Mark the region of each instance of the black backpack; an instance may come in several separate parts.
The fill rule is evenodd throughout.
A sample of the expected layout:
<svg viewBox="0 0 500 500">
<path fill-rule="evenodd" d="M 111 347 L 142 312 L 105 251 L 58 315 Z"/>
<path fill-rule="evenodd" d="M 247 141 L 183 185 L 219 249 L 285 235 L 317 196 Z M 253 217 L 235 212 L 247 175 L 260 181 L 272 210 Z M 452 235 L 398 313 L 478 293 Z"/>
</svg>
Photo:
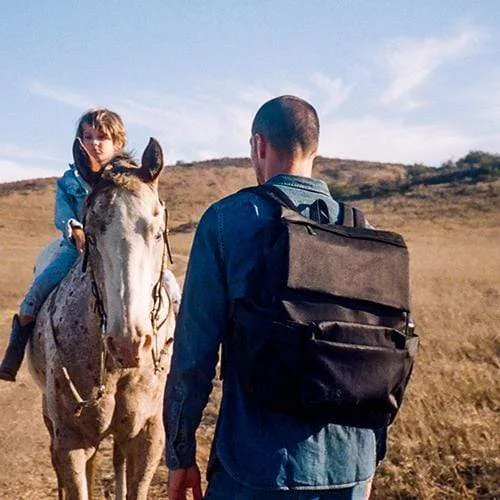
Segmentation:
<svg viewBox="0 0 500 500">
<path fill-rule="evenodd" d="M 406 244 L 399 234 L 365 228 L 365 218 L 361 211 L 340 203 L 342 225 L 319 222 L 302 216 L 283 192 L 274 186 L 264 185 L 246 189 L 275 203 L 280 209 L 264 235 L 259 261 L 251 273 L 249 295 L 233 302 L 232 326 L 225 345 L 234 362 L 239 380 L 245 392 L 253 401 L 271 410 L 291 414 L 299 418 L 363 427 L 377 428 L 391 424 L 400 407 L 411 372 L 418 343 L 410 317 L 409 304 L 409 259 Z"/>
</svg>

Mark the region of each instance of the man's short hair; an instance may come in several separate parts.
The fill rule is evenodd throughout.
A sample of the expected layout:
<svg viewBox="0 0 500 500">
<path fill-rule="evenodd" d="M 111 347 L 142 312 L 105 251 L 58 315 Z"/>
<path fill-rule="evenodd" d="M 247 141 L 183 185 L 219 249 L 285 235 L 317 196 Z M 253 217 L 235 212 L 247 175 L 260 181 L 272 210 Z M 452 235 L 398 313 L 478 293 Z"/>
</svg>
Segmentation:
<svg viewBox="0 0 500 500">
<path fill-rule="evenodd" d="M 252 126 L 252 135 L 259 134 L 266 138 L 275 150 L 281 153 L 294 154 L 298 152 L 309 154 L 317 151 L 319 135 L 319 121 L 317 113 L 313 106 L 301 98 L 289 95 L 285 95 L 272 99 L 261 106 L 254 119 Z"/>
</svg>

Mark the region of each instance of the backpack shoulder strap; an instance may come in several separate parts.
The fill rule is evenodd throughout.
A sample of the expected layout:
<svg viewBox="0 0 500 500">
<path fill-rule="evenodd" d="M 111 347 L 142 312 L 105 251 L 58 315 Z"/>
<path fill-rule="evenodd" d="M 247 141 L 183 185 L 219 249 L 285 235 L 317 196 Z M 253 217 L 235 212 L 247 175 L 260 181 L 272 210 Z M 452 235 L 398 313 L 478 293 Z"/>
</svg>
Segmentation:
<svg viewBox="0 0 500 500">
<path fill-rule="evenodd" d="M 357 227 L 365 228 L 367 227 L 366 220 L 364 213 L 359 209 L 355 207 L 352 207 L 353 212 L 354 216 L 354 226 Z"/>
<path fill-rule="evenodd" d="M 289 197 L 279 188 L 271 184 L 265 184 L 249 187 L 240 190 L 244 192 L 252 192 L 276 203 L 277 203 L 282 207 L 298 212 L 297 208 Z M 361 210 L 346 203 L 338 201 L 340 209 L 340 215 L 339 220 L 341 225 L 348 227 L 356 227 L 365 228 L 367 227 L 365 215 Z"/>
<path fill-rule="evenodd" d="M 348 227 L 357 227 L 366 228 L 366 219 L 363 212 L 359 209 L 343 202 L 338 202 L 340 209 L 340 218 L 339 216 L 340 225 Z"/>
<path fill-rule="evenodd" d="M 294 211 L 298 211 L 291 199 L 280 189 L 273 185 L 269 184 L 261 184 L 263 185 L 254 186 L 242 189 L 241 191 L 248 192 L 252 192 L 276 203 L 283 207 L 288 208 Z"/>
</svg>

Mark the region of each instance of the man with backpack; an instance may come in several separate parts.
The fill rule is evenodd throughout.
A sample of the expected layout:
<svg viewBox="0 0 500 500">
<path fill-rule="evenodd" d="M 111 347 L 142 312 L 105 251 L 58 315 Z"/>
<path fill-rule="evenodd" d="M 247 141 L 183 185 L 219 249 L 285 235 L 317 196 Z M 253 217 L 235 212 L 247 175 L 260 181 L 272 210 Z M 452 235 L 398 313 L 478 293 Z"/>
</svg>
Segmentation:
<svg viewBox="0 0 500 500">
<path fill-rule="evenodd" d="M 325 183 L 310 177 L 318 146 L 319 124 L 317 113 L 308 102 L 293 96 L 282 96 L 264 103 L 253 120 L 250 143 L 251 159 L 259 186 L 240 191 L 210 206 L 201 219 L 193 243 L 176 330 L 172 363 L 167 385 L 164 412 L 167 440 L 166 460 L 169 471 L 168 497 L 172 500 L 185 499 L 186 491 L 192 490 L 195 500 L 201 499 L 200 473 L 196 461 L 195 433 L 208 400 L 221 349 L 222 399 L 207 474 L 207 499 L 355 499 L 368 498 L 376 465 L 385 452 L 386 430 L 400 404 L 416 346 L 406 341 L 413 336 L 408 314 L 407 251 L 399 235 L 367 229 L 363 214 L 333 200 Z M 373 258 L 382 251 L 383 264 Z M 373 279 L 381 281 L 380 287 L 372 284 Z"/>
</svg>

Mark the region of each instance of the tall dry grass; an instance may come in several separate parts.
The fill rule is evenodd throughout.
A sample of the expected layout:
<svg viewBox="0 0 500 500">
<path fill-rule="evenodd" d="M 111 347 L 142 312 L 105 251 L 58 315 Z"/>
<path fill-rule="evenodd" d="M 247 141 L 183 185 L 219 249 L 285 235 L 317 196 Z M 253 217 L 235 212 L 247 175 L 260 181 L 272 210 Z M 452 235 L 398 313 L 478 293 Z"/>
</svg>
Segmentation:
<svg viewBox="0 0 500 500">
<path fill-rule="evenodd" d="M 361 203 L 369 218 L 378 228 L 401 231 L 410 246 L 413 292 L 413 311 L 422 343 L 403 409 L 390 432 L 388 456 L 378 469 L 372 499 L 435 499 L 500 498 L 499 399 L 500 379 L 499 375 L 500 273 L 500 182 L 493 183 L 419 187 L 406 195 Z M 30 278 L 30 270 L 36 252 L 54 233 L 51 222 L 54 186 L 44 183 L 34 186 L 13 186 L 0 190 L 0 308 L 6 329 L 6 318 L 13 311 Z M 254 181 L 250 169 L 214 168 L 183 170 L 179 167 L 163 174 L 162 191 L 171 211 L 171 227 L 196 222 L 204 209 L 214 200 Z M 18 466 L 6 468 L 2 484 L 9 488 L 6 498 L 34 498 L 56 481 L 50 470 L 48 450 L 45 445 L 31 442 L 31 448 L 19 446 L 9 458 L 9 463 L 18 460 Z M 218 381 L 200 428 L 198 452 L 201 464 L 205 466 L 216 419 L 220 385 Z M 18 397 L 15 408 L 4 406 L 5 420 L 21 419 L 28 428 L 31 424 L 33 410 L 29 404 Z M 183 273 L 192 233 L 174 234 L 174 250 L 178 256 L 176 272 Z M 150 493 L 150 498 L 165 498 L 166 469 L 162 466 L 156 476 Z M 112 491 L 110 460 L 103 460 L 101 489 Z M 45 473 L 14 477 L 21 461 L 27 470 L 39 470 L 43 463 Z M 16 483 L 22 478 L 26 495 L 13 494 L 13 475 Z M 38 423 L 40 435 L 38 441 L 46 440 L 45 430 Z"/>
<path fill-rule="evenodd" d="M 381 224 L 401 231 L 408 240 L 411 256 L 414 314 L 421 339 L 421 347 L 403 409 L 390 433 L 388 455 L 378 472 L 372 497 L 378 499 L 394 498 L 417 499 L 500 498 L 499 398 L 500 394 L 499 360 L 500 288 L 500 229 L 499 190 L 497 186 L 477 186 L 459 196 L 452 187 L 419 190 L 408 197 L 394 198 L 366 207 L 376 221 L 378 212 Z"/>
<path fill-rule="evenodd" d="M 398 231 L 404 235 L 410 250 L 412 283 L 413 313 L 421 340 L 421 347 L 402 411 L 390 430 L 387 456 L 377 471 L 371 498 L 376 499 L 500 499 L 500 417 L 499 336 L 500 314 L 500 182 L 473 185 L 420 187 L 404 195 L 360 203 L 368 217 L 378 228 Z M 212 436 L 221 386 L 217 384 L 198 434 L 200 460 L 204 465 Z"/>
</svg>

